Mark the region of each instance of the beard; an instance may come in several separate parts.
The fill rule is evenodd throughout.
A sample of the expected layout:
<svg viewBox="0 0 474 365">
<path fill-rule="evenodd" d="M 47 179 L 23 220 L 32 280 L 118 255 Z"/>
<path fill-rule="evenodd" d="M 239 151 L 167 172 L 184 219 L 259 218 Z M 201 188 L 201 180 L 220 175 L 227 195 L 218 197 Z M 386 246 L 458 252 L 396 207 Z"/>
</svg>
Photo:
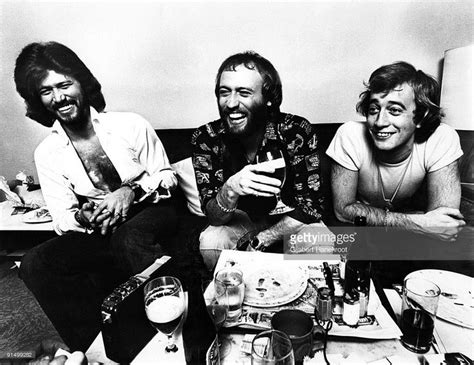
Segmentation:
<svg viewBox="0 0 474 365">
<path fill-rule="evenodd" d="M 254 106 L 250 109 L 241 108 L 234 110 L 236 109 L 221 108 L 219 111 L 221 119 L 224 121 L 224 127 L 226 132 L 236 137 L 247 137 L 253 135 L 257 131 L 261 129 L 266 123 L 268 119 L 269 115 L 267 108 L 265 104 L 264 104 Z M 230 113 L 241 113 L 247 119 L 245 125 L 241 126 L 237 126 L 233 125 L 230 121 Z"/>
<path fill-rule="evenodd" d="M 63 102 L 55 104 L 53 107 L 53 112 L 52 112 L 54 116 L 61 124 L 65 124 L 70 126 L 81 125 L 86 118 L 86 110 L 88 107 L 87 103 L 79 103 L 75 100 L 64 100 Z M 60 108 L 66 107 L 69 106 L 73 109 L 69 112 L 61 113 Z"/>
</svg>

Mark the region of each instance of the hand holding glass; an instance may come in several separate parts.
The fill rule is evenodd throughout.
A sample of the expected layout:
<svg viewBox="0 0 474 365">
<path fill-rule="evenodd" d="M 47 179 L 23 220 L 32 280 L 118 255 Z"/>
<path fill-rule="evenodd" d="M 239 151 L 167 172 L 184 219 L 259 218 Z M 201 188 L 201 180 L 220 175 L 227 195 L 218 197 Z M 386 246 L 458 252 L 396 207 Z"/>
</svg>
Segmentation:
<svg viewBox="0 0 474 365">
<path fill-rule="evenodd" d="M 279 179 L 281 182 L 280 188 L 283 188 L 286 178 L 286 165 L 284 157 L 282 151 L 278 147 L 271 145 L 272 146 L 266 145 L 260 152 L 256 157 L 257 164 L 268 161 L 272 161 L 272 165 L 274 166 L 275 170 L 274 172 L 266 175 Z M 268 214 L 273 215 L 277 215 L 286 213 L 295 209 L 286 205 L 285 205 L 281 199 L 280 193 L 275 194 L 277 202 L 276 207 Z"/>
<path fill-rule="evenodd" d="M 154 279 L 147 283 L 144 289 L 145 301 L 145 310 L 148 318 L 153 327 L 164 334 L 168 337 L 168 343 L 166 347 L 166 352 L 176 352 L 178 349 L 173 340 L 173 335 L 180 323 L 186 308 L 185 299 L 181 283 L 176 277 L 165 276 Z"/>
</svg>

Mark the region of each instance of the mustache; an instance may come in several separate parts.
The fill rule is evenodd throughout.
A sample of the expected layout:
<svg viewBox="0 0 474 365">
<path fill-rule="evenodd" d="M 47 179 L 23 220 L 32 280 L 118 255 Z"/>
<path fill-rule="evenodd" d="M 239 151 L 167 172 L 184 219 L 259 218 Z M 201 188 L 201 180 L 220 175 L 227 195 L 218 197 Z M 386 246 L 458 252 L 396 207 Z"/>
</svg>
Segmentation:
<svg viewBox="0 0 474 365">
<path fill-rule="evenodd" d="M 76 102 L 73 100 L 66 100 L 59 102 L 55 102 L 52 106 L 53 109 L 56 110 L 65 106 L 72 105 L 76 105 Z"/>
</svg>

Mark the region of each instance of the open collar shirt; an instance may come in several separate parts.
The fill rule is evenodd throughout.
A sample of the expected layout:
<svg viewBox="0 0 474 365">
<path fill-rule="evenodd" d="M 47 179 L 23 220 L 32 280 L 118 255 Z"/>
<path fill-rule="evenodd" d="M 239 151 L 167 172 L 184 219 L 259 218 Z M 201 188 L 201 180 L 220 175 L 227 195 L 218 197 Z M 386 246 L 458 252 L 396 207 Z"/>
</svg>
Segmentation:
<svg viewBox="0 0 474 365">
<path fill-rule="evenodd" d="M 320 161 L 317 137 L 314 127 L 304 118 L 291 114 L 279 113 L 275 121 L 267 121 L 265 134 L 258 150 L 268 143 L 278 143 L 283 151 L 287 167 L 287 178 L 281 194 L 283 202 L 296 208 L 293 212 L 286 214 L 304 223 L 318 222 L 322 219 L 324 200 L 320 187 Z M 240 143 L 227 132 L 223 121 L 220 119 L 202 126 L 196 130 L 192 138 L 193 150 L 193 164 L 203 212 L 210 199 L 214 198 L 226 180 L 231 176 L 239 171 L 246 165 L 255 161 L 247 161 L 244 151 Z M 275 205 L 275 199 L 252 196 L 248 195 L 239 197 L 238 208 L 245 211 L 252 217 L 265 216 Z"/>
<path fill-rule="evenodd" d="M 142 199 L 152 202 L 157 202 L 161 199 L 170 197 L 169 191 L 177 185 L 177 179 L 170 166 L 169 161 L 163 146 L 151 125 L 142 117 L 134 113 L 112 112 L 98 113 L 91 107 L 91 118 L 93 127 L 102 147 L 118 173 L 122 183 L 138 183 L 146 193 Z M 53 219 L 53 226 L 58 235 L 70 231 L 87 231 L 74 219 L 74 214 L 80 207 L 80 201 L 93 201 L 99 204 L 108 193 L 97 188 L 93 185 L 72 143 L 59 122 L 55 121 L 50 135 L 35 149 L 35 161 L 42 192 Z M 159 194 L 157 190 L 161 185 L 167 192 Z"/>
</svg>

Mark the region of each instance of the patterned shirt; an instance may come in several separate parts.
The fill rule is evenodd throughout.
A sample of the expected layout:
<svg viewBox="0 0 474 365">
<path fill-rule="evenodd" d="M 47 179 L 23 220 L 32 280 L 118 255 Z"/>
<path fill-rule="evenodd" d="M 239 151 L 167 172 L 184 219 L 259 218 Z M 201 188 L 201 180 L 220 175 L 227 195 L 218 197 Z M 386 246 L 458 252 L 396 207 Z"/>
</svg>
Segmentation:
<svg viewBox="0 0 474 365">
<path fill-rule="evenodd" d="M 281 192 L 282 201 L 296 209 L 286 215 L 305 223 L 319 222 L 322 218 L 324 201 L 320 186 L 320 159 L 318 149 L 318 141 L 314 127 L 304 118 L 294 115 L 283 113 L 279 113 L 274 121 L 267 122 L 265 133 L 257 153 L 268 143 L 277 143 L 282 150 L 287 164 L 287 177 Z M 195 131 L 192 138 L 193 152 L 193 164 L 202 207 L 204 212 L 208 201 L 215 197 L 225 181 L 249 163 L 239 140 L 227 132 L 223 121 L 220 119 L 202 126 Z M 276 199 L 245 195 L 238 198 L 238 208 L 248 213 L 251 218 L 265 216 L 276 205 Z"/>
</svg>

